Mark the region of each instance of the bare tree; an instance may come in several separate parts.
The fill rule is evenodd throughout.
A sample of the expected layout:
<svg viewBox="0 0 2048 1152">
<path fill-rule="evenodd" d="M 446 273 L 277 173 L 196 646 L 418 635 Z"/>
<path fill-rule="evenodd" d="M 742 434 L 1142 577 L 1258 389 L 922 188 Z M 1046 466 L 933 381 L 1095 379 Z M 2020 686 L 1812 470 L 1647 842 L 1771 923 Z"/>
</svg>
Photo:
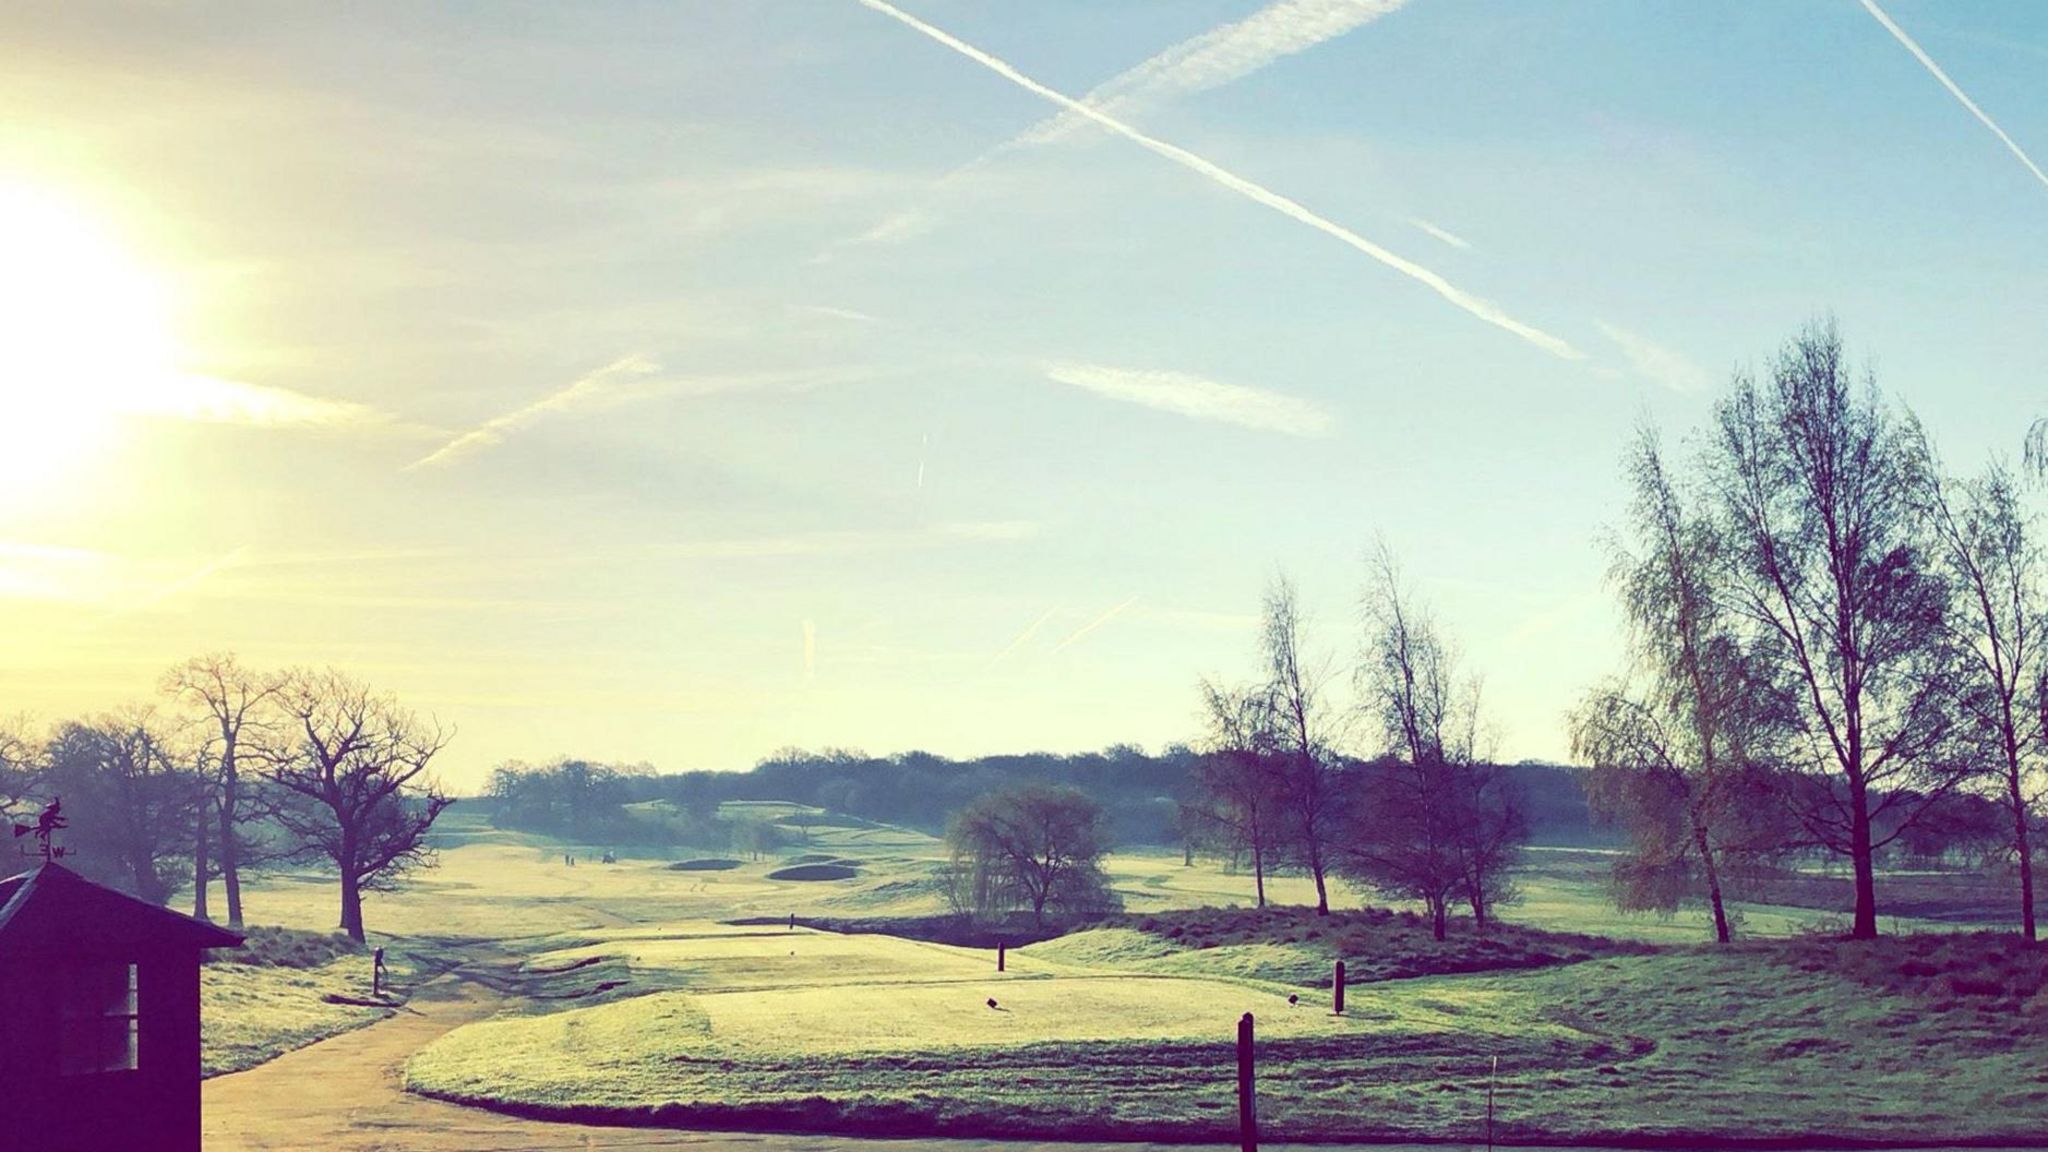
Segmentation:
<svg viewBox="0 0 2048 1152">
<path fill-rule="evenodd" d="M 1275 715 L 1269 694 L 1261 689 L 1231 689 L 1206 680 L 1202 686 L 1209 730 L 1204 749 L 1192 769 L 1194 796 L 1182 809 L 1182 826 L 1197 840 L 1237 854 L 1249 854 L 1253 869 L 1257 907 L 1266 906 L 1265 881 L 1269 865 L 1281 846 L 1281 777 L 1273 729 Z"/>
<path fill-rule="evenodd" d="M 1760 737 L 1767 693 L 1761 693 L 1733 624 L 1716 595 L 1725 553 L 1712 521 L 1691 514 L 1666 470 L 1655 430 L 1645 424 L 1639 431 L 1626 463 L 1633 494 L 1629 517 L 1631 541 L 1615 545 L 1609 579 L 1621 594 L 1634 663 L 1646 682 L 1639 694 L 1620 681 L 1596 690 L 1573 716 L 1573 752 L 1594 766 L 1588 792 L 1598 811 L 1626 826 L 1633 851 L 1616 863 L 1617 899 L 1623 908 L 1671 911 L 1697 887 L 1704 890 L 1719 943 L 1732 938 L 1723 885 L 1724 856 L 1761 850 L 1764 839 L 1754 774 L 1746 769 L 1751 747 Z"/>
<path fill-rule="evenodd" d="M 1346 871 L 1390 893 L 1422 901 L 1429 913 L 1436 938 L 1444 938 L 1450 904 L 1462 897 L 1482 926 L 1494 904 L 1513 895 L 1507 873 L 1527 829 L 1518 804 L 1498 770 L 1480 759 L 1479 685 L 1457 673 L 1455 654 L 1407 594 L 1392 550 L 1382 542 L 1373 555 L 1364 606 L 1369 632 L 1360 678 L 1362 708 L 1378 723 L 1388 754 L 1361 768 L 1341 852 Z"/>
<path fill-rule="evenodd" d="M 1743 373 L 1718 407 L 1707 467 L 1728 558 L 1727 601 L 1747 623 L 1749 650 L 1762 656 L 1769 680 L 1790 702 L 1801 747 L 1798 766 L 1813 786 L 1793 790 L 1803 826 L 1822 846 L 1849 859 L 1855 879 L 1853 936 L 1876 936 L 1875 853 L 1961 778 L 1961 766 L 1938 754 L 1951 733 L 1952 679 L 1942 666 L 1946 592 L 1923 556 L 1923 519 L 1916 509 L 1920 480 L 1912 448 L 1871 381 L 1855 386 L 1836 329 L 1830 322 L 1810 327 L 1781 350 L 1766 385 Z"/>
<path fill-rule="evenodd" d="M 164 673 L 160 690 L 202 714 L 203 722 L 210 730 L 203 776 L 208 802 L 201 818 L 212 822 L 229 923 L 238 927 L 243 923 L 241 877 L 247 845 L 244 825 L 262 814 L 262 806 L 249 804 L 242 773 L 245 740 L 263 737 L 267 705 L 282 687 L 279 677 L 243 668 L 233 654 L 216 652 L 194 658 Z M 206 916 L 206 892 L 212 871 L 208 861 L 206 828 L 200 828 L 195 851 L 195 916 Z"/>
<path fill-rule="evenodd" d="M 946 835 L 951 854 L 951 896 L 957 909 L 985 916 L 1000 915 L 1016 908 L 1028 908 L 1038 926 L 1044 926 L 1048 910 L 1069 915 L 1107 910 L 1116 904 L 1100 864 L 1109 842 L 1103 810 L 1094 799 L 1075 789 L 1035 785 L 987 796 L 955 815 Z"/>
<path fill-rule="evenodd" d="M 61 797 L 71 824 L 71 844 L 83 869 L 121 884 L 143 899 L 160 904 L 169 901 L 189 854 L 199 791 L 168 724 L 149 707 L 130 707 L 87 721 L 67 723 L 57 730 L 45 753 L 37 787 L 45 799 Z"/>
<path fill-rule="evenodd" d="M 1303 617 L 1295 587 L 1284 575 L 1276 576 L 1266 592 L 1262 611 L 1261 646 L 1267 676 L 1264 694 L 1272 713 L 1271 732 L 1274 752 L 1280 767 L 1278 798 L 1286 843 L 1298 862 L 1311 875 L 1317 894 L 1317 915 L 1329 915 L 1327 878 L 1329 848 L 1342 823 L 1345 797 L 1338 780 L 1343 761 L 1337 746 L 1337 719 L 1322 697 L 1331 676 L 1327 662 L 1314 660 L 1303 652 Z"/>
<path fill-rule="evenodd" d="M 2028 940 L 2037 939 L 2030 827 L 2034 818 L 2038 775 L 2048 751 L 2048 718 L 2036 713 L 2043 685 L 2048 685 L 2048 656 L 2044 656 L 2044 634 L 2048 634 L 2048 596 L 2043 589 L 2044 556 L 2032 519 L 2023 508 L 2011 469 L 1995 459 L 1976 479 L 1958 481 L 1944 475 L 1924 437 L 1919 439 L 1927 481 L 1925 490 L 1938 554 L 1957 600 L 1949 616 L 1951 635 L 1967 674 L 1960 695 L 1965 738 L 1979 756 L 1995 765 L 2000 799 L 2010 819 L 2010 847 L 2019 875 L 2022 931 Z"/>
<path fill-rule="evenodd" d="M 12 818 L 32 792 L 39 765 L 40 755 L 34 738 L 29 735 L 29 724 L 25 716 L 0 722 L 0 819 Z"/>
<path fill-rule="evenodd" d="M 340 877 L 340 928 L 356 941 L 365 940 L 360 894 L 392 886 L 411 869 L 432 861 L 426 835 L 437 816 L 452 802 L 426 772 L 450 736 L 431 720 L 423 721 L 362 682 L 337 671 L 298 671 L 287 675 L 275 698 L 288 730 L 266 754 L 268 778 L 295 802 L 280 805 L 276 817 L 307 853 L 332 862 Z"/>
</svg>

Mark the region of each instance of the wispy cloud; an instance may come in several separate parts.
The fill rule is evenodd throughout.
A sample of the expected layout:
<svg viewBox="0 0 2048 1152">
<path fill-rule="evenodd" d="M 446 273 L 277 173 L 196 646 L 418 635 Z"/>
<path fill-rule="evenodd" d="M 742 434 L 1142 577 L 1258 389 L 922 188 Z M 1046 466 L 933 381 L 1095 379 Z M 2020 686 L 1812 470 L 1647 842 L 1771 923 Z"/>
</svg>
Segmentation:
<svg viewBox="0 0 2048 1152">
<path fill-rule="evenodd" d="M 443 464 L 460 456 L 499 444 L 511 433 L 551 414 L 570 411 L 615 399 L 620 388 L 636 380 L 642 381 L 660 370 L 659 365 L 640 355 L 628 355 L 536 401 L 495 417 L 455 437 L 407 467 L 411 470 Z"/>
<path fill-rule="evenodd" d="M 1420 217 L 1408 219 L 1410 224 L 1430 236 L 1460 250 L 1469 250 L 1472 246 L 1467 240 Z"/>
<path fill-rule="evenodd" d="M 162 388 L 148 390 L 135 396 L 136 414 L 172 417 L 203 422 L 269 426 L 336 427 L 384 423 L 388 415 L 363 404 L 311 396 L 287 389 L 187 374 Z"/>
<path fill-rule="evenodd" d="M 2048 187 L 2048 176 L 2014 140 L 1978 106 L 1914 40 L 1873 0 L 1861 0 L 1864 9 L 1875 19 L 1903 46 L 1978 120 L 1993 133 L 2044 187 Z"/>
<path fill-rule="evenodd" d="M 962 543 L 998 543 L 1022 541 L 1036 535 L 1037 525 L 1024 521 L 968 521 L 942 523 L 916 529 L 827 531 L 684 541 L 664 545 L 658 550 L 661 555 L 712 560 L 839 555 L 933 547 Z"/>
<path fill-rule="evenodd" d="M 1231 84 L 1280 60 L 1337 38 L 1404 7 L 1408 0 L 1279 0 L 1242 19 L 1219 26 L 1161 52 L 1089 91 L 1081 102 L 1128 121 L 1171 101 Z M 1089 123 L 1087 117 L 1065 110 L 1019 135 L 1003 147 L 1052 142 Z"/>
<path fill-rule="evenodd" d="M 1341 36 L 1404 6 L 1407 0 L 1277 0 L 1246 18 L 1219 26 L 1170 47 L 1088 91 L 1080 102 L 1128 120 L 1179 99 L 1227 85 L 1261 70 L 1275 62 Z M 1090 124 L 1089 117 L 1064 109 L 934 180 L 929 191 L 935 193 L 956 187 L 1001 156 L 1018 148 L 1056 143 Z M 927 206 L 901 209 L 845 243 L 849 245 L 898 243 L 928 233 L 934 226 L 934 211 Z"/>
<path fill-rule="evenodd" d="M 1092 364 L 1056 363 L 1044 367 L 1048 378 L 1109 398 L 1195 418 L 1304 437 L 1322 436 L 1329 431 L 1331 419 L 1321 407 L 1307 400 L 1248 386 L 1220 382 L 1185 373 L 1161 370 L 1119 368 Z"/>
<path fill-rule="evenodd" d="M 1137 602 L 1138 597 L 1132 596 L 1103 613 L 1071 634 L 1054 647 L 1052 651 L 1056 653 L 1067 649 L 1118 617 Z"/>
<path fill-rule="evenodd" d="M 1712 386 L 1714 382 L 1712 373 L 1680 353 L 1623 328 L 1600 321 L 1597 327 L 1616 344 L 1633 369 L 1642 376 L 1674 391 L 1685 393 L 1699 392 Z"/>
<path fill-rule="evenodd" d="M 1568 359 L 1583 358 L 1568 342 L 1512 317 L 1496 305 L 1455 286 L 1434 271 L 1394 253 L 1290 199 L 1187 150 L 1147 134 L 1102 111 L 1059 92 L 1022 73 L 1012 65 L 881 0 L 858 0 L 863 6 L 887 16 L 992 71 L 1015 84 L 1225 188 L 1286 217 L 1329 236 L 1425 286 L 1456 307 L 1551 354 Z"/>
<path fill-rule="evenodd" d="M 1011 641 L 989 661 L 988 667 L 993 667 L 1001 663 L 1028 643 L 1059 610 L 1061 606 L 1055 605 L 1045 611 L 1015 635 Z"/>
</svg>

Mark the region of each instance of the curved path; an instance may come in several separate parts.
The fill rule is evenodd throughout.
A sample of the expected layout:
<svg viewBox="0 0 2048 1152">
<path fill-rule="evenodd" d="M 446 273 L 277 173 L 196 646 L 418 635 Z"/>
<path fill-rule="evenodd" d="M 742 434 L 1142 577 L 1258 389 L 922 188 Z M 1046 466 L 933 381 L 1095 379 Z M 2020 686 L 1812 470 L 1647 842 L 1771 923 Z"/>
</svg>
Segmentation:
<svg viewBox="0 0 2048 1152">
<path fill-rule="evenodd" d="M 421 985 L 405 1010 L 379 1023 L 297 1050 L 252 1069 L 207 1080 L 202 1087 L 206 1152 L 567 1152 L 571 1150 L 732 1149 L 753 1152 L 822 1152 L 853 1147 L 869 1152 L 1088 1152 L 1082 1145 L 954 1140 L 858 1140 L 845 1137 L 703 1132 L 594 1126 L 529 1120 L 412 1095 L 400 1087 L 404 1063 L 422 1046 L 456 1027 L 488 1016 L 510 1003 L 486 981 L 492 960 L 480 960 Z M 1187 1152 L 1181 1147 L 1134 1145 L 1099 1146 L 1102 1152 Z"/>
</svg>

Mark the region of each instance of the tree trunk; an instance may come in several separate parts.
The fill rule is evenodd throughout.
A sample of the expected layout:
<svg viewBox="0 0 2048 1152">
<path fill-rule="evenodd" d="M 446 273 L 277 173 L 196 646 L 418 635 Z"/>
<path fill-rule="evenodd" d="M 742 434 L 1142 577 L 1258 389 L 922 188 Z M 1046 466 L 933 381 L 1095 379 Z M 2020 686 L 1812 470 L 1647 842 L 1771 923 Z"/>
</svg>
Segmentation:
<svg viewBox="0 0 2048 1152">
<path fill-rule="evenodd" d="M 1875 939 L 1878 935 L 1877 912 L 1874 877 L 1874 848 L 1866 785 L 1859 775 L 1850 780 L 1852 833 L 1851 853 L 1855 890 L 1854 915 L 1851 936 L 1856 939 Z"/>
<path fill-rule="evenodd" d="M 231 767 L 224 772 L 220 809 L 219 867 L 224 886 L 229 927 L 238 928 L 244 925 L 239 872 L 239 854 L 235 826 L 238 803 L 238 782 Z"/>
<path fill-rule="evenodd" d="M 1263 909 L 1266 905 L 1266 895 L 1264 882 L 1263 849 L 1255 842 L 1252 849 L 1253 854 L 1257 900 L 1257 907 Z"/>
<path fill-rule="evenodd" d="M 209 813 L 202 808 L 196 821 L 193 857 L 194 866 L 193 909 L 192 915 L 198 919 L 210 919 L 208 904 L 210 877 L 209 873 L 208 838 Z"/>
<path fill-rule="evenodd" d="M 1436 899 L 1429 901 L 1429 908 L 1432 918 L 1433 938 L 1437 941 L 1442 941 L 1446 939 L 1447 927 L 1447 900 Z"/>
<path fill-rule="evenodd" d="M 1476 931 L 1483 932 L 1487 926 L 1487 903 L 1482 887 L 1476 885 L 1470 890 L 1468 902 L 1474 917 L 1474 926 Z"/>
<path fill-rule="evenodd" d="M 1317 902 L 1316 915 L 1321 916 L 1328 916 L 1330 912 L 1326 882 L 1325 869 L 1318 849 L 1311 848 L 1311 866 L 1317 893 Z"/>
<path fill-rule="evenodd" d="M 341 930 L 358 943 L 365 942 L 362 914 L 360 882 L 350 869 L 344 869 L 340 877 L 341 905 Z"/>
<path fill-rule="evenodd" d="M 1693 827 L 1695 845 L 1705 872 L 1711 909 L 1718 943 L 1727 944 L 1731 942 L 1731 933 L 1716 861 L 1705 826 L 1695 820 Z"/>
<path fill-rule="evenodd" d="M 2022 911 L 2022 928 L 2025 939 L 2031 942 L 2037 940 L 2037 934 L 2028 811 L 2016 754 L 2009 761 L 2007 783 L 2015 822 L 2014 843 L 2019 873 Z"/>
</svg>

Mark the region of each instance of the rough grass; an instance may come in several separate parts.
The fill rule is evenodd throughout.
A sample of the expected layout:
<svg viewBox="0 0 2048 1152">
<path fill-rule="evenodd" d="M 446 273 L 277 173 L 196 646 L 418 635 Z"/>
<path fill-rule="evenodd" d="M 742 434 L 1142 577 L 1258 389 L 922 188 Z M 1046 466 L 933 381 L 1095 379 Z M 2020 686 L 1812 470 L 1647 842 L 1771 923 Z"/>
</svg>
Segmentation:
<svg viewBox="0 0 2048 1152">
<path fill-rule="evenodd" d="M 1012 972 L 997 977 L 978 953 L 900 940 L 801 933 L 655 940 L 689 989 L 540 1017 L 507 1018 L 458 1029 L 422 1052 L 408 1068 L 408 1085 L 427 1094 L 539 1115 L 642 1124 L 988 1137 L 1229 1141 L 1235 1132 L 1233 1022 L 1246 1010 L 1259 1020 L 1261 1124 L 1272 1141 L 1467 1140 L 1481 1136 L 1490 1063 L 1499 1058 L 1495 1135 L 1518 1142 L 1917 1141 L 2038 1144 L 2048 1125 L 2048 1031 L 2041 1011 L 2044 951 L 1990 936 L 1682 948 L 1504 973 L 1385 980 L 1352 989 L 1346 1017 L 1331 1017 L 1324 992 L 1298 992 L 1221 972 L 1200 979 L 1127 968 L 1135 962 L 1212 960 L 1259 947 L 1314 951 L 1317 941 L 1221 943 L 1200 950 L 1127 927 L 1096 931 L 1013 953 Z M 821 962 L 786 955 L 792 947 L 835 950 Z"/>
<path fill-rule="evenodd" d="M 212 949 L 202 954 L 204 963 L 308 969 L 324 966 L 343 956 L 367 954 L 367 948 L 341 933 L 321 933 L 268 925 L 242 928 L 245 939 L 240 947 L 229 949 Z"/>
<path fill-rule="evenodd" d="M 315 1041 L 383 1019 L 392 1009 L 345 1002 L 367 1000 L 370 989 L 370 961 L 366 955 L 344 955 L 319 965 L 211 961 L 200 969 L 202 1016 L 202 1074 L 207 1077 L 248 1068 Z"/>
<path fill-rule="evenodd" d="M 1413 913 L 1371 908 L 1317 916 L 1311 908 L 1269 907 L 1265 909 L 1194 909 L 1112 917 L 1072 937 L 1033 946 L 1033 953 L 1070 962 L 1133 965 L 1153 971 L 1229 971 L 1239 975 L 1319 987 L 1331 985 L 1335 959 L 1345 959 L 1348 982 L 1359 983 L 1433 975 L 1549 967 L 1602 957 L 1652 952 L 1646 944 L 1497 923 L 1481 933 L 1460 919 L 1442 942 L 1434 939 L 1427 920 Z"/>
</svg>

